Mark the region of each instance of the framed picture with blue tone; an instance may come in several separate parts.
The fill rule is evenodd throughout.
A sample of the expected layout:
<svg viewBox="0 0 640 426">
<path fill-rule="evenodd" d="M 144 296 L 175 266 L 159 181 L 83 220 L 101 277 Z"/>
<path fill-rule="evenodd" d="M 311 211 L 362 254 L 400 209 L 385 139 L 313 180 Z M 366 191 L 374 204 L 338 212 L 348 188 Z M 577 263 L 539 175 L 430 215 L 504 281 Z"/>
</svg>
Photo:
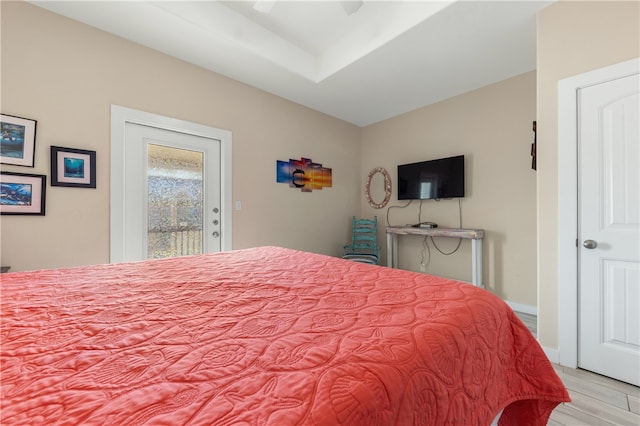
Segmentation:
<svg viewBox="0 0 640 426">
<path fill-rule="evenodd" d="M 0 172 L 0 214 L 5 215 L 45 215 L 46 175 L 27 174 L 7 172 Z"/>
<path fill-rule="evenodd" d="M 36 132 L 36 120 L 2 114 L 0 114 L 0 163 L 7 164 L 30 167 L 34 167 L 35 144 Z"/>
<path fill-rule="evenodd" d="M 51 186 L 58 186 L 88 188 L 96 188 L 96 151 L 85 150 L 55 146 L 51 146 Z"/>
</svg>

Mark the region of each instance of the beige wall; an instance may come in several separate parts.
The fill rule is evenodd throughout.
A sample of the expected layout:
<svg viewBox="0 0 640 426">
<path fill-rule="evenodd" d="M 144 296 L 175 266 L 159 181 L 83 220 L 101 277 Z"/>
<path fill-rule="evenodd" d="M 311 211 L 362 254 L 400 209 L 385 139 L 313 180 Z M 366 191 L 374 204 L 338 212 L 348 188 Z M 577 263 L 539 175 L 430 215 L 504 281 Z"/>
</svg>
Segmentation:
<svg viewBox="0 0 640 426">
<path fill-rule="evenodd" d="M 233 131 L 233 199 L 242 201 L 242 210 L 233 212 L 233 248 L 271 244 L 329 254 L 339 254 L 349 234 L 351 216 L 358 213 L 360 195 L 360 132 L 359 128 L 242 84 L 25 3 L 2 1 L 1 6 L 1 112 L 38 120 L 35 168 L 3 165 L 1 170 L 49 175 L 49 146 L 56 145 L 97 151 L 97 189 L 47 187 L 47 211 L 45 217 L 1 216 L 1 264 L 20 270 L 102 263 L 109 261 L 110 105 L 114 104 Z M 275 182 L 275 160 L 308 157 L 333 169 L 333 188 L 304 193 Z"/>
<path fill-rule="evenodd" d="M 508 301 L 536 307 L 536 251 L 535 186 L 536 172 L 531 169 L 530 145 L 533 141 L 532 122 L 536 119 L 535 72 L 530 72 L 364 128 L 362 142 L 362 179 L 365 180 L 370 170 L 378 166 L 386 168 L 391 175 L 394 190 L 390 205 L 401 206 L 407 202 L 398 202 L 396 192 L 397 165 L 455 155 L 464 154 L 466 161 L 466 195 L 462 202 L 462 227 L 485 229 L 483 275 L 485 286 Z M 431 261 L 426 272 L 471 281 L 470 242 L 466 239 L 457 253 L 446 257 L 431 247 Z M 458 201 L 454 200 L 423 201 L 421 221 L 434 221 L 442 227 L 459 227 Z M 401 237 L 399 254 L 401 267 L 419 272 L 422 261 L 422 237 Z M 415 201 L 404 209 L 391 209 L 389 213 L 391 226 L 418 222 L 419 202 Z M 362 210 L 365 215 L 376 215 L 385 224 L 387 209 L 375 210 L 363 199 Z M 435 239 L 438 246 L 446 252 L 456 248 L 456 239 Z"/>
<path fill-rule="evenodd" d="M 108 262 L 109 244 L 109 108 L 112 103 L 233 131 L 233 200 L 242 200 L 243 210 L 234 211 L 234 248 L 273 244 L 337 255 L 349 232 L 349 218 L 352 214 L 377 215 L 384 226 L 387 211 L 370 209 L 362 194 L 362 186 L 370 169 L 379 166 L 389 169 L 395 184 L 396 164 L 463 153 L 467 156 L 467 196 L 462 203 L 463 226 L 486 228 L 484 280 L 490 289 L 511 302 L 539 306 L 539 336 L 544 347 L 557 347 L 557 154 L 557 80 L 639 56 L 639 2 L 560 2 L 541 11 L 538 21 L 538 72 L 530 73 L 361 129 L 234 81 L 20 2 L 1 2 L 1 112 L 39 120 L 35 169 L 3 165 L 1 170 L 49 175 L 49 145 L 58 145 L 97 150 L 98 160 L 97 190 L 48 187 L 46 217 L 0 217 L 2 262 L 18 270 Z M 275 161 L 306 156 L 333 168 L 334 188 L 304 194 L 275 183 Z M 431 249 L 432 260 L 428 272 L 470 280 L 469 244 L 465 241 L 460 252 L 446 258 Z M 456 201 L 424 202 L 422 220 L 433 220 L 444 226 L 457 226 L 457 205 Z M 419 270 L 422 240 L 411 236 L 401 244 L 402 267 Z M 415 201 L 410 207 L 389 211 L 392 225 L 417 222 L 418 207 Z M 538 119 L 538 172 L 530 171 L 531 120 Z M 438 240 L 445 250 L 455 247 L 454 241 Z M 395 200 L 395 188 L 391 205 L 402 205 Z"/>
<path fill-rule="evenodd" d="M 562 79 L 640 56 L 640 3 L 636 1 L 620 2 L 611 1 L 587 2 L 562 1 L 542 10 L 538 17 L 538 54 L 537 65 L 538 114 L 538 171 L 537 178 L 538 200 L 537 205 L 538 227 L 538 255 L 539 319 L 538 334 L 542 345 L 549 348 L 558 348 L 558 293 L 560 284 L 557 278 L 558 267 L 557 234 L 557 181 L 558 177 L 557 150 L 558 145 L 557 136 L 557 82 Z"/>
</svg>

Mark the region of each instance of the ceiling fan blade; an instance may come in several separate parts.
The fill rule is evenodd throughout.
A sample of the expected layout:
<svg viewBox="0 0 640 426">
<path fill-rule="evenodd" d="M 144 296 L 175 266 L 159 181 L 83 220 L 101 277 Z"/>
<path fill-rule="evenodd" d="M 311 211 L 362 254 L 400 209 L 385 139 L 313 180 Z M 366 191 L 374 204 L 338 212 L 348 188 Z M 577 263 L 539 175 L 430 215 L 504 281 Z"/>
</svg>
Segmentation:
<svg viewBox="0 0 640 426">
<path fill-rule="evenodd" d="M 258 11 L 264 13 L 270 13 L 272 9 L 276 2 L 276 0 L 259 0 L 254 3 L 254 4 L 253 8 Z"/>
<path fill-rule="evenodd" d="M 347 14 L 347 15 L 351 15 L 357 12 L 361 8 L 363 4 L 363 0 L 347 0 L 343 1 L 340 1 L 341 6 Z M 253 8 L 258 11 L 264 13 L 270 13 L 275 4 L 277 0 L 259 0 L 254 3 Z"/>
<path fill-rule="evenodd" d="M 347 15 L 351 15 L 355 13 L 361 8 L 363 4 L 363 0 L 350 0 L 346 1 L 340 1 L 341 5 L 347 14 Z"/>
</svg>

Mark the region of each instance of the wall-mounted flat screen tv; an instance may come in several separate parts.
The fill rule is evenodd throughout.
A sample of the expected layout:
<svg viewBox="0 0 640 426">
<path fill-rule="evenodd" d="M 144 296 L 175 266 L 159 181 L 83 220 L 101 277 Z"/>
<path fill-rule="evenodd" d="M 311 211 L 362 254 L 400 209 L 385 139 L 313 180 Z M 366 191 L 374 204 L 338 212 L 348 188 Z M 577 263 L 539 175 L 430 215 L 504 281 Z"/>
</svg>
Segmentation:
<svg viewBox="0 0 640 426">
<path fill-rule="evenodd" d="M 437 199 L 460 198 L 465 196 L 464 175 L 464 155 L 457 156 L 426 161 L 408 164 L 399 165 L 397 170 L 398 200 L 416 200 Z"/>
</svg>

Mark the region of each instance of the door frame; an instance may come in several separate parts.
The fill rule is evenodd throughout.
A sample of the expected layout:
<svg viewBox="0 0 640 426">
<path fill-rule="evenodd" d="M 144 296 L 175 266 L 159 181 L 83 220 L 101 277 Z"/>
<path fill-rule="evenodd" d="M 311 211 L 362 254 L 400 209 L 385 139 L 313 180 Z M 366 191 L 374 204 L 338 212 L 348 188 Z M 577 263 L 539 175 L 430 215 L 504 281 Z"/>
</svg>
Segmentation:
<svg viewBox="0 0 640 426">
<path fill-rule="evenodd" d="M 558 325 L 559 335 L 558 356 L 560 364 L 573 368 L 578 368 L 578 226 L 578 141 L 577 125 L 578 115 L 578 94 L 580 89 L 631 75 L 640 72 L 640 57 L 630 60 L 567 78 L 558 82 L 558 206 L 557 214 L 558 272 L 557 278 L 558 286 Z"/>
<path fill-rule="evenodd" d="M 220 220 L 221 224 L 220 233 L 222 251 L 232 250 L 232 132 L 182 120 L 115 105 L 111 105 L 111 157 L 110 220 L 110 263 L 123 262 L 125 253 L 124 200 L 125 178 L 124 174 L 125 152 L 124 146 L 125 140 L 125 127 L 127 123 L 142 125 L 213 139 L 220 140 Z"/>
</svg>

